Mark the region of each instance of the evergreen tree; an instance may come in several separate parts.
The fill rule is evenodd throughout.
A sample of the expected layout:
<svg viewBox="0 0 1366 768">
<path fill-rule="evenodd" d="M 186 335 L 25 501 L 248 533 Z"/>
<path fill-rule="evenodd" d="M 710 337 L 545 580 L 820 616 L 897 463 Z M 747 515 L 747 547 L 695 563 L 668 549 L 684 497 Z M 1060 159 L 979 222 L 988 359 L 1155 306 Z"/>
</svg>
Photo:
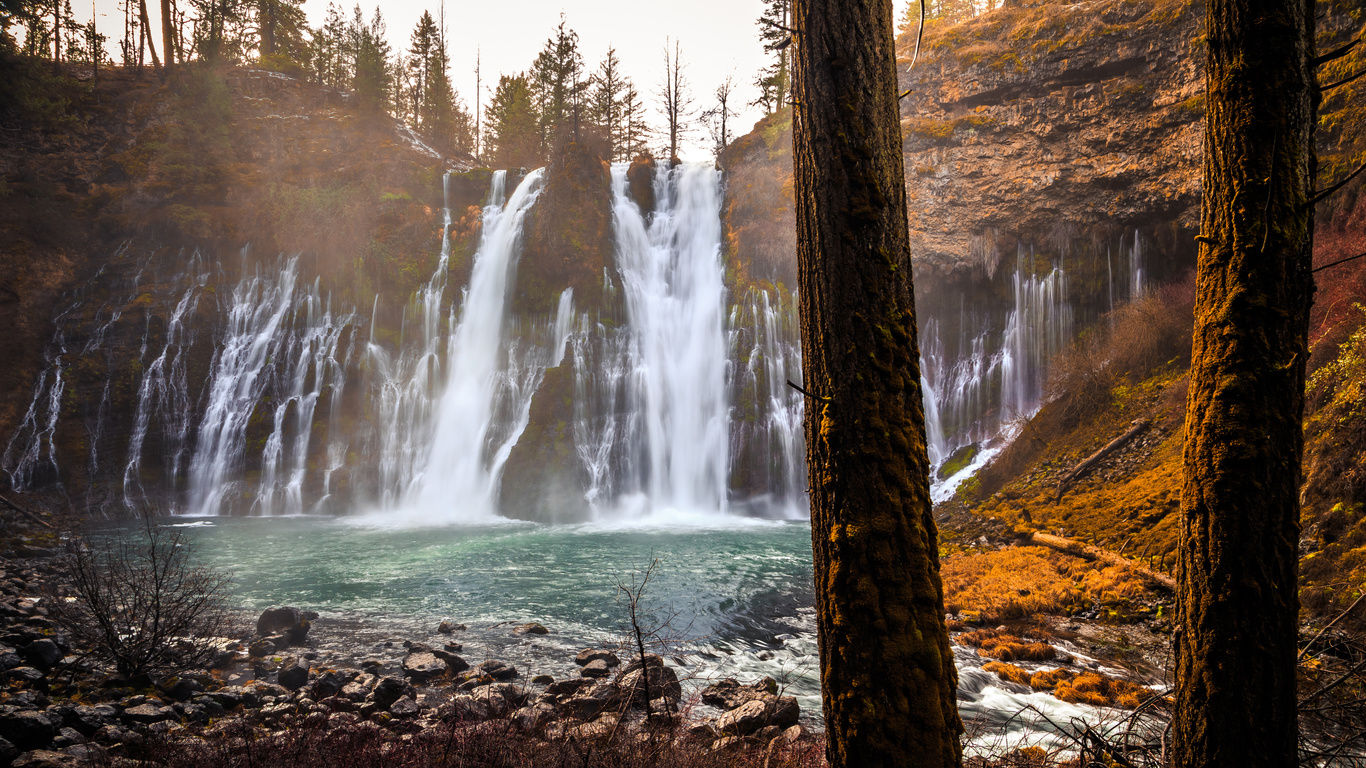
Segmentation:
<svg viewBox="0 0 1366 768">
<path fill-rule="evenodd" d="M 789 58 L 789 49 L 792 41 L 791 32 L 791 0 L 766 0 L 764 10 L 757 21 L 760 39 L 766 53 L 774 55 L 774 61 L 759 72 L 754 83 L 761 95 L 753 104 L 761 106 L 768 115 L 783 108 L 791 84 Z"/>
<path fill-rule="evenodd" d="M 547 41 L 531 67 L 529 81 L 540 119 L 539 126 L 542 163 L 549 154 L 550 147 L 559 132 L 571 126 L 576 116 L 575 110 L 580 108 L 589 83 L 583 76 L 583 60 L 578 48 L 578 35 L 566 26 L 566 22 L 562 17 L 556 31 Z"/>
<path fill-rule="evenodd" d="M 347 59 L 347 25 L 341 9 L 333 3 L 329 3 L 323 25 L 311 31 L 309 60 L 311 73 L 314 80 L 323 85 L 336 88 L 341 87 L 350 80 Z"/>
<path fill-rule="evenodd" d="M 646 120 L 647 107 L 630 78 L 624 80 L 621 102 L 622 126 L 621 139 L 613 158 L 617 161 L 628 161 L 649 152 L 649 145 L 653 138 L 653 132 Z"/>
<path fill-rule="evenodd" d="M 945 623 L 936 523 L 932 510 L 910 250 L 891 3 L 854 0 L 796 0 L 793 17 L 800 32 L 794 48 L 794 172 L 804 386 L 807 390 L 805 428 L 809 477 L 819 655 L 828 762 L 832 768 L 956 768 L 962 764 L 954 660 Z"/>
<path fill-rule="evenodd" d="M 620 70 L 620 63 L 616 56 L 614 48 L 610 48 L 593 76 L 588 97 L 590 121 L 601 128 L 602 133 L 607 143 L 608 157 L 615 159 L 625 129 L 622 98 L 628 83 Z"/>
<path fill-rule="evenodd" d="M 409 56 L 405 67 L 409 82 L 411 110 L 411 123 L 420 128 L 428 114 L 427 102 L 430 74 L 437 52 L 441 45 L 441 35 L 434 20 L 429 11 L 424 11 L 413 31 L 409 46 Z"/>
<path fill-rule="evenodd" d="M 540 128 L 540 120 L 529 79 L 523 73 L 511 76 L 503 75 L 487 108 L 485 152 L 493 166 L 503 168 L 535 167 L 543 162 Z"/>
<path fill-rule="evenodd" d="M 348 31 L 349 44 L 354 56 L 352 87 L 362 112 L 378 113 L 386 111 L 390 102 L 392 78 L 389 61 L 390 51 L 386 38 L 386 29 L 380 10 L 377 6 L 370 22 L 366 24 L 361 7 L 356 5 Z"/>
<path fill-rule="evenodd" d="M 285 61 L 298 62 L 304 57 L 305 47 L 303 33 L 306 28 L 305 15 L 302 6 L 303 0 L 252 0 L 257 32 L 257 51 L 262 62 L 269 64 L 274 56 Z"/>
</svg>

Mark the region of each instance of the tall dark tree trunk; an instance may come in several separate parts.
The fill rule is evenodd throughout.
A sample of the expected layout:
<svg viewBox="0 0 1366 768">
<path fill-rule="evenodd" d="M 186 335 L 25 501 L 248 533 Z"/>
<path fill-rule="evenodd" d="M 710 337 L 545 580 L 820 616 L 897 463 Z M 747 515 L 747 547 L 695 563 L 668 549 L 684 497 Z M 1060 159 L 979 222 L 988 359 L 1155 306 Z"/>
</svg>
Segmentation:
<svg viewBox="0 0 1366 768">
<path fill-rule="evenodd" d="M 820 658 L 828 759 L 837 768 L 872 768 L 913 765 L 934 768 L 961 764 L 960 722 L 955 703 L 956 674 L 944 619 L 936 527 L 932 517 L 899 122 L 891 0 L 797 0 L 792 17 L 797 34 L 793 61 L 796 111 L 794 150 L 801 324 L 807 409 L 806 421 Z"/>
<path fill-rule="evenodd" d="M 165 80 L 165 71 L 158 58 L 150 28 L 149 16 L 147 8 L 147 0 L 138 0 L 142 29 L 140 36 L 150 54 L 153 65 L 161 78 Z M 141 67 L 141 55 L 138 62 Z"/>
<path fill-rule="evenodd" d="M 1313 0 L 1208 0 L 1206 108 L 1202 210 L 1193 357 L 1187 408 L 1178 573 L 1178 634 L 1175 639 L 1177 711 L 1173 731 L 1173 765 L 1191 768 L 1210 766 L 1294 766 L 1297 755 L 1295 680 L 1297 613 L 1297 550 L 1308 310 L 1313 292 L 1311 265 L 1315 155 L 1311 141 L 1318 99 L 1313 74 Z"/>
<path fill-rule="evenodd" d="M 170 69 L 175 62 L 175 37 L 173 29 L 174 24 L 173 17 L 173 0 L 160 0 L 163 44 L 162 52 L 165 59 L 166 69 Z"/>
</svg>

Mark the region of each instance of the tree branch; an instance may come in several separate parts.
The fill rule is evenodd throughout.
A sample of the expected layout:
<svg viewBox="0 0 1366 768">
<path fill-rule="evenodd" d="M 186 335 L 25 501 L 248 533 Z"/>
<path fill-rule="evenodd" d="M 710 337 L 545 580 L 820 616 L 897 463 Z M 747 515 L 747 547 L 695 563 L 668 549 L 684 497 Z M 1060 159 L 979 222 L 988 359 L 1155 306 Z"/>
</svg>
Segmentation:
<svg viewBox="0 0 1366 768">
<path fill-rule="evenodd" d="M 1348 77 L 1324 86 L 1320 86 L 1320 93 L 1325 92 L 1346 84 L 1350 83 L 1366 75 L 1366 70 L 1361 71 Z"/>
<path fill-rule="evenodd" d="M 1335 193 L 1344 187 L 1351 181 L 1366 170 L 1366 164 L 1363 164 L 1339 182 L 1317 193 L 1306 203 L 1305 207 L 1311 207 L 1319 202 Z"/>
<path fill-rule="evenodd" d="M 1338 260 L 1328 264 L 1317 267 L 1311 270 L 1311 273 L 1315 273 L 1325 269 L 1366 257 L 1366 252 Z"/>
</svg>

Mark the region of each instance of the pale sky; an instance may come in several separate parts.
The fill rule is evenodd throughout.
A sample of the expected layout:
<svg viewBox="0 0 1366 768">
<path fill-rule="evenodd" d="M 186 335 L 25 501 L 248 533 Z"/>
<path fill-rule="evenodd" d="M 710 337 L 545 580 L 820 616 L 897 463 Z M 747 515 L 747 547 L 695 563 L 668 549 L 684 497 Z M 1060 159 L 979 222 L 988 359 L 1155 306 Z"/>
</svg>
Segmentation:
<svg viewBox="0 0 1366 768">
<path fill-rule="evenodd" d="M 730 74 L 734 79 L 733 108 L 741 114 L 733 120 L 732 136 L 744 135 L 763 113 L 748 104 L 759 96 L 752 80 L 768 60 L 759 40 L 756 20 L 763 10 L 763 0 L 698 0 L 689 4 L 652 0 L 520 0 L 473 3 L 451 0 L 445 7 L 453 83 L 471 110 L 475 109 L 475 50 L 481 51 L 485 106 L 500 74 L 513 74 L 527 69 L 564 14 L 568 27 L 576 30 L 587 70 L 594 71 L 610 45 L 615 48 L 624 72 L 631 77 L 648 105 L 651 123 L 660 122 L 655 95 L 663 74 L 666 39 L 678 39 L 697 111 L 713 105 L 715 88 Z M 440 0 L 386 0 L 378 5 L 386 22 L 391 48 L 405 50 L 414 26 L 424 8 L 438 16 Z M 110 37 L 109 53 L 117 52 L 123 16 L 117 0 L 93 0 L 101 31 Z M 706 159 L 706 132 L 697 122 L 686 158 Z M 320 26 L 326 11 L 327 0 L 307 0 L 304 5 L 311 26 Z M 82 0 L 74 0 L 75 12 L 79 22 L 88 21 L 92 6 Z M 159 31 L 159 2 L 148 2 L 152 28 Z M 362 3 L 367 19 L 374 13 L 374 0 Z M 340 3 L 348 18 L 356 0 Z M 899 20 L 907 0 L 894 0 Z"/>
</svg>

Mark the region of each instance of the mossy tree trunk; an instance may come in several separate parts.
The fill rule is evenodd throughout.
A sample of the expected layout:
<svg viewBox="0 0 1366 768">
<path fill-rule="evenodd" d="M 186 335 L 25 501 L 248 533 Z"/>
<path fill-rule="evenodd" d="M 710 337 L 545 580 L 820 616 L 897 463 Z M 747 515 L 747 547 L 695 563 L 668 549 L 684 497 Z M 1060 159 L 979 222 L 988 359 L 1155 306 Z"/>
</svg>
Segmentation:
<svg viewBox="0 0 1366 768">
<path fill-rule="evenodd" d="M 1296 764 L 1296 708 L 1297 550 L 1308 310 L 1311 300 L 1312 197 L 1316 167 L 1312 138 L 1317 99 L 1313 75 L 1313 0 L 1209 0 L 1206 24 L 1208 42 L 1202 214 L 1191 381 L 1187 406 L 1178 572 L 1178 634 L 1175 640 L 1177 709 L 1173 732 L 1173 765 L 1194 768 L 1209 766 L 1291 766 Z"/>
<path fill-rule="evenodd" d="M 932 519 L 897 100 L 891 0 L 797 0 L 792 18 L 797 31 L 794 58 L 794 156 L 801 324 L 805 385 L 809 392 L 806 422 L 820 659 L 829 762 L 836 767 L 959 766 L 961 725 L 955 702 L 956 675 L 944 620 L 936 528 Z"/>
</svg>

